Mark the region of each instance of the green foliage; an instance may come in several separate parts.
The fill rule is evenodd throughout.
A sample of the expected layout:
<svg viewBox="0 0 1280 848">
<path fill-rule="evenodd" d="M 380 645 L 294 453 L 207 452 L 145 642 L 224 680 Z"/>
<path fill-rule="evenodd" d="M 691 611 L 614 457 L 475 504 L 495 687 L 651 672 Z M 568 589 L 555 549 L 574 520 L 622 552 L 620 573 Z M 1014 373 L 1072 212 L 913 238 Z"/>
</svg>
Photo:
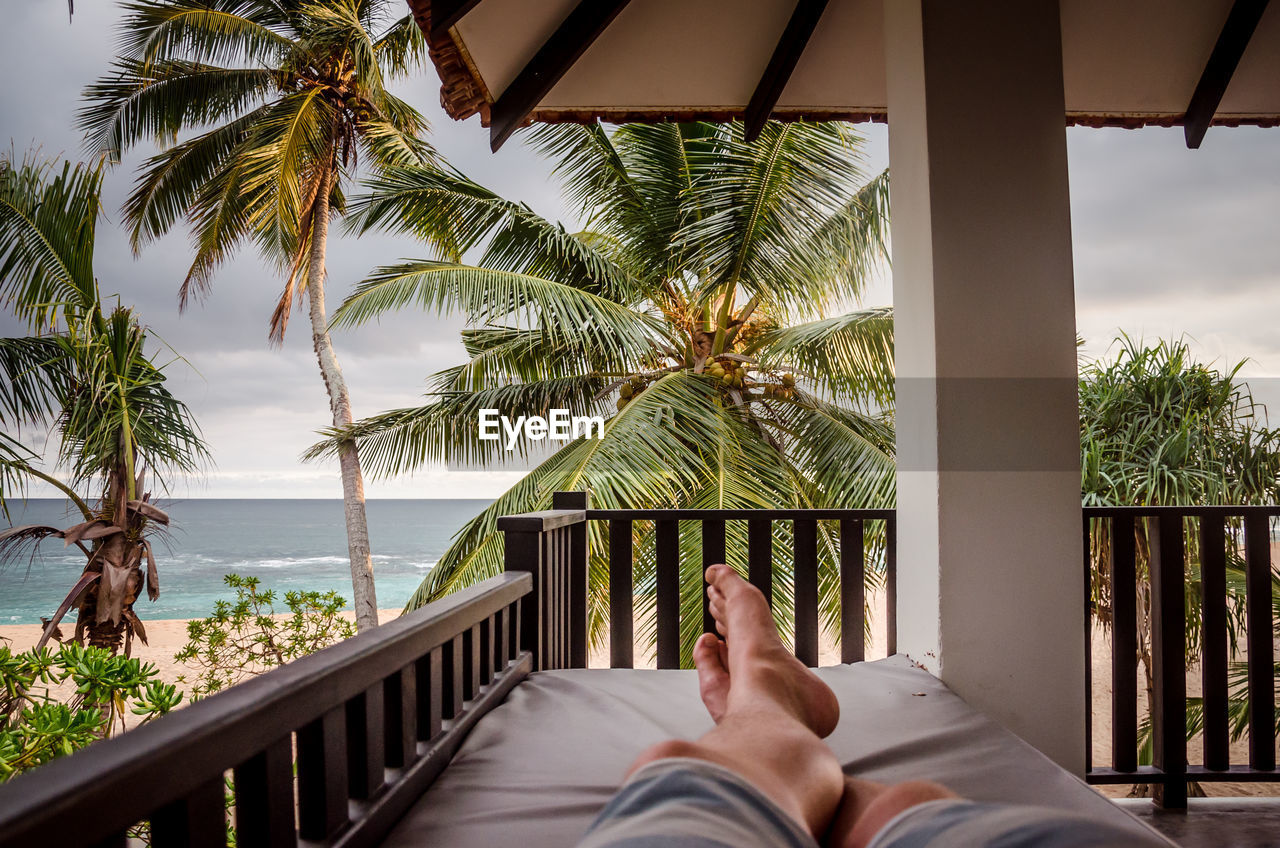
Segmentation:
<svg viewBox="0 0 1280 848">
<path fill-rule="evenodd" d="M 288 613 L 276 612 L 277 593 L 273 590 L 260 590 L 260 579 L 229 574 L 223 581 L 237 593 L 235 601 L 217 600 L 212 616 L 187 622 L 188 642 L 175 656 L 175 660 L 201 669 L 190 687 L 194 698 L 204 697 L 355 635 L 355 625 L 340 615 L 346 601 L 334 592 L 285 592 L 283 600 Z"/>
<path fill-rule="evenodd" d="M 30 328 L 26 338 L 0 338 L 0 428 L 14 430 L 24 426 L 45 431 L 57 446 L 57 465 L 69 474 L 69 481 L 60 480 L 14 438 L 0 438 L 0 508 L 33 477 L 61 490 L 80 510 L 86 523 L 75 528 L 27 527 L 0 532 L 0 558 L 54 536 L 76 544 L 87 555 L 85 577 L 54 616 L 54 625 L 77 598 L 80 612 L 76 637 L 113 650 L 136 635 L 145 640 L 145 633 L 132 608 L 144 584 L 152 600 L 159 595 L 157 572 L 148 536 L 156 523 L 167 524 L 168 517 L 148 501 L 145 469 L 155 474 L 195 472 L 209 457 L 189 408 L 168 391 L 163 365 L 158 364 L 145 327 L 130 308 L 103 303 L 93 269 L 95 227 L 100 211 L 101 165 L 42 162 L 30 156 L 19 162 L 11 155 L 0 158 L 0 301 Z M 102 498 L 94 509 L 76 493 L 84 486 L 97 486 Z"/>
<path fill-rule="evenodd" d="M 309 246 L 314 222 L 344 208 L 342 185 L 361 162 L 376 169 L 431 161 L 435 154 L 421 138 L 427 122 L 414 108 L 390 92 L 388 85 L 419 67 L 427 55 L 424 38 L 403 5 L 389 0 L 332 0 L 322 3 L 283 3 L 267 0 L 209 4 L 208 0 L 138 0 L 127 5 L 117 57 L 111 71 L 85 90 L 86 102 L 78 116 L 89 150 L 115 162 L 139 143 L 156 142 L 164 148 L 144 161 L 142 173 L 123 210 L 135 250 L 185 221 L 192 231 L 197 252 L 181 288 L 181 302 L 206 294 L 216 270 L 241 244 L 252 243 L 288 276 L 272 322 L 272 338 L 282 340 L 294 295 L 304 291 L 311 261 Z"/>
<path fill-rule="evenodd" d="M 741 124 L 687 124 L 536 127 L 527 136 L 549 159 L 588 231 L 572 232 L 456 173 L 421 167 L 390 167 L 369 178 L 371 193 L 351 201 L 354 227 L 413 233 L 438 255 L 378 269 L 334 313 L 335 326 L 364 324 L 391 310 L 414 308 L 465 316 L 463 340 L 470 361 L 430 376 L 425 405 L 393 410 L 334 431 L 307 456 L 331 455 L 352 438 L 375 474 L 406 473 L 428 462 L 491 463 L 507 458 L 501 443 L 479 439 L 476 414 L 487 407 L 512 418 L 558 408 L 606 418 L 603 438 L 570 442 L 465 526 L 408 604 L 411 608 L 502 570 L 497 516 L 549 508 L 552 491 L 586 489 L 599 507 L 888 507 L 894 503 L 892 323 L 887 309 L 832 316 L 861 299 L 867 279 L 884 257 L 889 175 L 863 173 L 860 138 L 846 124 L 771 123 L 756 142 L 745 142 Z M 590 605 L 593 633 L 602 636 L 607 606 L 606 529 L 594 523 Z M 834 532 L 824 526 L 820 548 L 822 619 L 829 634 L 839 630 Z M 642 623 L 653 578 L 652 527 L 636 523 L 637 589 Z M 682 536 L 683 603 L 695 608 L 701 586 L 695 532 Z M 789 633 L 789 551 L 776 556 L 780 622 Z M 870 537 L 872 556 L 883 549 Z"/>
<path fill-rule="evenodd" d="M 154 665 L 112 654 L 103 649 L 67 644 L 55 653 L 45 649 L 14 654 L 8 647 L 0 647 L 0 782 L 56 758 L 70 754 L 111 734 L 117 725 L 123 730 L 126 710 L 139 718 L 136 723 L 145 723 L 176 708 L 184 697 L 174 686 L 159 682 Z"/>
<path fill-rule="evenodd" d="M 1238 378 L 1243 362 L 1225 371 L 1195 361 L 1185 341 L 1160 341 L 1150 347 L 1122 335 L 1114 360 L 1085 363 L 1080 376 L 1082 487 L 1084 505 L 1200 505 L 1273 504 L 1280 501 L 1280 430 L 1268 428 L 1264 409 L 1254 401 L 1248 385 Z M 1201 645 L 1199 522 L 1186 521 L 1186 663 L 1197 662 Z M 1145 522 L 1135 523 L 1139 645 L 1138 650 L 1151 694 L 1151 599 L 1149 589 L 1150 550 Z M 1242 526 L 1239 521 L 1227 522 L 1227 547 L 1230 638 L 1233 655 L 1245 610 Z M 1106 629 L 1112 622 L 1109 563 L 1111 541 L 1104 522 L 1096 522 L 1092 530 L 1091 590 L 1097 620 Z M 1229 709 L 1234 739 L 1245 732 L 1248 707 L 1246 664 L 1231 663 Z M 1201 732 L 1203 721 L 1201 699 L 1188 699 L 1188 737 Z M 1140 735 L 1140 756 L 1150 762 L 1150 724 L 1145 722 Z M 1280 570 L 1272 576 L 1272 605 L 1280 613 Z M 1274 618 L 1280 636 L 1280 619 Z"/>
</svg>

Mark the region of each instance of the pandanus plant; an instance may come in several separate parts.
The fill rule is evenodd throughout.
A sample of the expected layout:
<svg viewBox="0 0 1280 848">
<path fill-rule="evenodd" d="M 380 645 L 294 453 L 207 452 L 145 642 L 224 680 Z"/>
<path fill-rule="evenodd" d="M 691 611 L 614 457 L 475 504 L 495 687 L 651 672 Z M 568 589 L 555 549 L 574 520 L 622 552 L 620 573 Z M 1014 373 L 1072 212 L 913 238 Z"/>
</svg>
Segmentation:
<svg viewBox="0 0 1280 848">
<path fill-rule="evenodd" d="M 0 504 L 34 478 L 62 492 L 84 519 L 69 528 L 27 524 L 0 532 L 0 560 L 12 560 L 24 549 L 55 538 L 85 554 L 84 571 L 46 624 L 39 646 L 60 633 L 58 624 L 69 608 L 76 607 L 75 641 L 128 654 L 133 637 L 146 641 L 146 631 L 134 608 L 143 591 L 154 601 L 160 592 L 152 538 L 170 519 L 152 500 L 146 486 L 147 469 L 193 473 L 209 456 L 189 409 L 166 389 L 164 371 L 147 352 L 148 334 L 132 310 L 124 307 L 104 308 L 93 271 L 94 235 L 100 207 L 101 169 L 84 165 L 42 163 L 31 157 L 21 162 L 0 158 L 0 299 L 30 327 L 30 336 L 0 339 L 0 425 L 13 432 L 22 427 L 45 429 L 57 444 L 57 462 L 66 479 L 40 468 L 39 458 L 12 435 L 0 442 Z M 93 505 L 78 493 L 85 487 L 96 487 L 99 494 Z"/>
<path fill-rule="evenodd" d="M 770 124 L 755 142 L 744 141 L 741 124 L 691 124 L 541 127 L 525 136 L 551 160 L 588 229 L 574 233 L 458 174 L 418 168 L 391 169 L 370 181 L 371 192 L 351 204 L 361 231 L 379 228 L 416 234 L 436 248 L 439 256 L 381 268 L 361 284 L 334 315 L 337 326 L 360 324 L 409 305 L 464 315 L 471 323 L 461 336 L 469 361 L 431 376 L 426 405 L 386 412 L 337 431 L 311 454 L 320 455 L 353 438 L 370 466 L 380 474 L 404 473 L 431 461 L 491 465 L 508 457 L 501 443 L 478 438 L 477 414 L 491 408 L 511 418 L 567 408 L 574 415 L 607 415 L 603 438 L 570 441 L 466 525 L 409 603 L 412 607 L 501 570 L 502 548 L 496 517 L 549 507 L 553 491 L 586 489 L 600 507 L 888 507 L 894 500 L 893 436 L 889 416 L 893 377 L 891 316 L 886 308 L 840 313 L 857 303 L 884 252 L 889 175 L 864 176 L 859 135 L 841 124 Z M 820 528 L 822 613 L 828 629 L 838 629 L 835 528 Z M 637 579 L 640 614 L 650 616 L 654 557 L 650 528 L 636 523 Z M 696 533 L 683 533 L 684 604 L 695 610 L 700 590 Z M 777 523 L 779 621 L 789 618 L 789 526 Z M 592 611 L 598 634 L 607 608 L 607 564 L 598 556 L 592 563 Z M 745 529 L 730 524 L 730 561 L 745 564 Z M 686 614 L 686 655 L 699 616 Z M 593 526 L 592 551 L 606 551 L 601 529 Z"/>
</svg>

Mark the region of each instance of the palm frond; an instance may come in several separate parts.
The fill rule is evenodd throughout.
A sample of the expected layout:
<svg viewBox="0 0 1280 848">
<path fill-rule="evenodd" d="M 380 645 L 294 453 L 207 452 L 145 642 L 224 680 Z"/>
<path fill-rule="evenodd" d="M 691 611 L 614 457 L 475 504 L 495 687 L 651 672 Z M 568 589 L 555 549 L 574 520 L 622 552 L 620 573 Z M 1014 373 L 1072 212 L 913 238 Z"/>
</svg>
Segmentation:
<svg viewBox="0 0 1280 848">
<path fill-rule="evenodd" d="M 138 60 L 120 59 L 113 64 L 114 72 L 85 88 L 86 103 L 77 114 L 77 126 L 85 135 L 87 150 L 95 156 L 104 155 L 112 162 L 118 162 L 125 151 L 141 141 L 155 141 L 163 145 L 172 143 L 183 128 L 191 126 L 201 127 L 219 120 L 233 120 L 242 114 L 267 102 L 279 83 L 279 77 L 266 68 L 226 68 L 180 59 L 145 64 Z"/>
<path fill-rule="evenodd" d="M 858 311 L 831 318 L 767 330 L 750 351 L 764 365 L 780 369 L 793 368 L 800 370 L 813 385 L 825 392 L 856 403 L 869 401 L 883 408 L 891 405 L 894 395 L 894 341 L 892 307 L 882 307 Z"/>
<path fill-rule="evenodd" d="M 436 247 L 442 255 L 457 260 L 483 243 L 486 247 L 478 266 L 556 278 L 604 295 L 635 301 L 635 285 L 607 258 L 560 226 L 546 221 L 525 205 L 509 201 L 463 176 L 441 168 L 389 168 L 365 183 L 370 193 L 352 200 L 352 228 L 361 233 L 375 228 L 411 234 Z"/>
<path fill-rule="evenodd" d="M 830 255 L 822 235 L 830 218 L 846 205 L 861 185 L 863 176 L 857 144 L 861 140 L 843 124 L 769 123 L 756 143 L 743 142 L 740 123 L 725 128 L 709 149 L 690 153 L 690 169 L 702 216 L 686 225 L 674 239 L 704 271 L 703 288 L 723 292 L 739 287 L 765 303 L 797 308 L 830 302 L 828 286 L 834 265 L 844 259 Z"/>
<path fill-rule="evenodd" d="M 429 311 L 461 313 L 473 324 L 509 323 L 517 327 L 537 326 L 551 344 L 564 340 L 573 345 L 585 339 L 597 347 L 639 360 L 664 346 L 663 326 L 649 315 L 587 291 L 557 281 L 520 273 L 419 259 L 400 265 L 381 268 L 359 285 L 334 314 L 332 325 L 339 327 L 362 325 L 382 314 L 412 305 Z"/>
<path fill-rule="evenodd" d="M 18 164 L 10 156 L 0 159 L 0 299 L 35 330 L 50 327 L 66 309 L 82 310 L 97 302 L 97 287 L 92 271 L 92 251 L 99 210 L 101 168 L 63 163 L 60 169 L 29 156 Z"/>
</svg>

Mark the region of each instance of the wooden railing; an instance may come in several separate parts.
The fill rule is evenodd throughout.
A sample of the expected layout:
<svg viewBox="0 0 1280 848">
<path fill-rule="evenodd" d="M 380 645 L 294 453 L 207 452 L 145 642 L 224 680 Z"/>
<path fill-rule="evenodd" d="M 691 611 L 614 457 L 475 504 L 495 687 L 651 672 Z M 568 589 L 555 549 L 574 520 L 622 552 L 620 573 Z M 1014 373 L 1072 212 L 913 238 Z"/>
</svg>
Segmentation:
<svg viewBox="0 0 1280 848">
<path fill-rule="evenodd" d="M 1272 519 L 1280 515 L 1280 507 L 1229 506 L 1225 507 L 1099 507 L 1084 508 L 1085 575 L 1091 575 L 1090 559 L 1102 558 L 1109 566 L 1086 600 L 1093 613 L 1111 616 L 1112 764 L 1094 768 L 1089 739 L 1089 783 L 1152 783 L 1157 803 L 1170 807 L 1185 807 L 1188 782 L 1280 781 L 1276 766 L 1273 601 L 1273 573 L 1270 554 Z M 1244 571 L 1248 757 L 1247 764 L 1230 762 L 1229 646 L 1235 642 L 1229 613 L 1234 596 L 1228 592 L 1229 563 L 1242 561 Z M 1198 613 L 1201 627 L 1199 660 L 1203 692 L 1203 762 L 1188 765 L 1186 631 L 1187 613 Z M 1149 609 L 1152 698 L 1150 706 L 1151 764 L 1139 766 L 1138 686 L 1139 608 Z M 1188 561 L 1199 578 L 1198 597 L 1187 592 Z"/>
<path fill-rule="evenodd" d="M 506 570 L 531 573 L 535 587 L 524 619 L 538 668 L 586 668 L 588 656 L 587 610 L 588 522 L 599 521 L 607 523 L 610 667 L 633 668 L 635 661 L 635 591 L 633 523 L 651 521 L 654 540 L 655 661 L 658 668 L 680 668 L 681 598 L 681 523 L 696 522 L 700 537 L 699 568 L 727 560 L 727 524 L 740 521 L 745 527 L 748 579 L 774 603 L 775 523 L 790 524 L 795 655 L 812 667 L 819 662 L 819 522 L 828 521 L 838 533 L 837 569 L 840 599 L 840 661 L 857 663 L 865 657 L 864 615 L 867 568 L 883 569 L 887 616 L 887 653 L 896 652 L 896 613 L 895 512 L 890 509 L 589 509 L 584 492 L 564 492 L 553 495 L 553 510 L 499 518 L 498 528 L 506 533 Z M 866 540 L 874 529 L 883 561 L 873 561 Z M 702 593 L 701 630 L 715 629 Z M 559 591 L 542 593 L 542 586 L 555 586 Z"/>
<path fill-rule="evenodd" d="M 225 777 L 230 772 L 237 848 L 292 845 L 375 846 L 446 766 L 472 725 L 528 673 L 533 659 L 520 640 L 521 602 L 531 594 L 532 582 L 526 575 L 505 573 L 327 649 L 208 698 L 119 737 L 55 761 L 0 787 L 0 845 L 125 846 L 128 829 L 149 821 L 152 848 L 227 846 L 227 799 Z"/>
</svg>

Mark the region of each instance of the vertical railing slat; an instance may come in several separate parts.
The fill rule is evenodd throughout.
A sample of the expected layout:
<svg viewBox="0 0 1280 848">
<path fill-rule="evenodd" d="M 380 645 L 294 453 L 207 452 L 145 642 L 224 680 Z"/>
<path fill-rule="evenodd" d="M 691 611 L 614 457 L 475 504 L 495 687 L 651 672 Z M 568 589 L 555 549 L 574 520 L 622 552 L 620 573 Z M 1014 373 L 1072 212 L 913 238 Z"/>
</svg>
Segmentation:
<svg viewBox="0 0 1280 848">
<path fill-rule="evenodd" d="M 1266 515 L 1255 512 L 1245 516 L 1246 604 L 1246 625 L 1248 658 L 1249 730 L 1249 758 L 1251 767 L 1260 770 L 1274 770 L 1276 765 L 1275 738 L 1274 634 L 1272 624 L 1272 594 L 1270 548 L 1270 521 Z"/>
<path fill-rule="evenodd" d="M 444 715 L 444 647 L 435 647 L 417 661 L 415 672 L 415 681 L 417 693 L 417 740 L 423 742 L 429 742 L 441 732 Z"/>
<path fill-rule="evenodd" d="M 794 550 L 794 600 L 795 654 L 806 666 L 816 667 L 818 663 L 818 583 L 817 522 L 812 519 L 797 519 L 793 522 Z"/>
<path fill-rule="evenodd" d="M 632 524 L 630 520 L 615 519 L 609 522 L 610 665 L 614 668 L 633 668 L 634 660 L 633 566 Z"/>
<path fill-rule="evenodd" d="M 559 530 L 552 530 L 543 533 L 543 561 L 546 569 L 544 579 L 546 606 L 544 613 L 547 628 L 546 637 L 546 660 L 543 668 L 555 669 L 560 667 L 561 633 L 560 622 L 562 597 L 559 588 L 560 563 L 559 558 Z"/>
<path fill-rule="evenodd" d="M 569 543 L 569 564 L 567 577 L 569 584 L 567 596 L 569 608 L 569 668 L 586 668 L 588 661 L 588 523 L 584 521 L 573 525 L 568 529 Z M 552 503 L 554 509 L 587 509 L 589 503 L 587 492 L 555 492 Z"/>
<path fill-rule="evenodd" d="M 443 719 L 453 719 L 462 712 L 465 696 L 464 669 L 465 668 L 463 638 L 460 634 L 443 645 L 442 661 L 442 685 L 441 714 Z"/>
<path fill-rule="evenodd" d="M 348 822 L 347 785 L 348 787 L 345 729 L 345 708 L 339 705 L 297 731 L 297 768 L 299 835 L 304 840 L 324 841 L 336 834 Z"/>
<path fill-rule="evenodd" d="M 1164 773 L 1164 780 L 1155 786 L 1154 801 L 1164 808 L 1182 809 L 1186 807 L 1186 734 L 1185 615 L 1185 578 L 1183 522 L 1181 516 L 1171 515 L 1166 517 L 1148 519 L 1152 592 L 1152 650 L 1154 689 L 1154 700 L 1151 706 L 1153 734 L 1153 765 Z"/>
<path fill-rule="evenodd" d="M 657 520 L 655 524 L 656 590 L 657 625 L 656 640 L 657 666 L 661 669 L 680 668 L 680 575 L 679 522 L 672 520 Z"/>
<path fill-rule="evenodd" d="M 726 562 L 726 528 L 725 521 L 721 519 L 706 519 L 702 522 L 701 553 L 701 566 L 703 574 L 699 576 L 703 586 L 701 603 L 703 623 L 703 632 L 716 633 L 715 623 L 709 608 L 709 600 L 706 593 L 705 570 L 712 565 Z"/>
<path fill-rule="evenodd" d="M 846 664 L 865 661 L 865 629 L 864 624 L 865 590 L 864 531 L 862 520 L 855 519 L 842 519 L 839 524 L 840 544 L 841 643 L 841 661 Z"/>
<path fill-rule="evenodd" d="M 413 763 L 416 758 L 417 726 L 417 688 L 416 679 L 417 663 L 413 663 L 386 678 L 383 684 L 384 726 L 384 746 L 386 766 L 392 768 L 402 768 Z"/>
<path fill-rule="evenodd" d="M 887 518 L 885 522 L 885 587 L 886 609 L 885 617 L 886 623 L 886 650 L 888 657 L 897 654 L 897 548 L 896 541 L 897 531 L 895 518 Z"/>
<path fill-rule="evenodd" d="M 1226 584 L 1226 540 L 1224 522 L 1222 516 L 1205 516 L 1200 519 L 1201 607 L 1203 742 L 1204 766 L 1213 770 L 1226 770 L 1229 766 L 1228 683 L 1228 630 Z"/>
<path fill-rule="evenodd" d="M 1117 771 L 1133 772 L 1137 769 L 1137 595 L 1135 524 L 1132 516 L 1116 516 L 1111 520 L 1110 557 L 1113 643 L 1112 658 L 1112 745 L 1114 766 Z M 1155 572 L 1158 565 L 1153 556 L 1151 571 Z"/>
<path fill-rule="evenodd" d="M 202 783 L 184 798 L 161 807 L 151 817 L 151 847 L 156 848 L 226 848 L 227 838 L 225 811 L 225 785 L 222 775 Z"/>
<path fill-rule="evenodd" d="M 384 784 L 383 719 L 383 684 L 379 683 L 348 701 L 345 706 L 349 797 L 360 800 L 371 798 Z"/>
<path fill-rule="evenodd" d="M 293 743 L 291 734 L 276 741 L 234 770 L 236 837 L 237 848 L 272 848 L 279 845 L 292 845 L 296 840 Z"/>
<path fill-rule="evenodd" d="M 542 556 L 541 533 L 506 531 L 504 535 L 504 570 L 509 571 L 521 571 L 530 574 L 533 580 L 533 591 L 520 600 L 518 614 L 519 628 L 515 633 L 517 645 L 516 651 L 529 651 L 533 657 L 534 670 L 542 670 L 543 648 L 543 622 L 542 615 L 544 588 L 540 581 Z"/>
<path fill-rule="evenodd" d="M 485 621 L 480 623 L 480 647 L 479 651 L 480 671 L 480 686 L 488 685 L 493 681 L 494 669 L 495 616 L 489 616 Z"/>
<path fill-rule="evenodd" d="M 772 580 L 773 574 L 773 553 L 772 521 L 766 518 L 748 520 L 748 580 L 760 590 L 771 607 L 773 602 Z"/>
<path fill-rule="evenodd" d="M 497 672 L 505 671 L 508 664 L 513 657 L 511 642 L 511 634 L 513 627 L 513 607 L 506 607 L 498 613 L 498 621 L 495 668 Z"/>
<path fill-rule="evenodd" d="M 476 696 L 480 683 L 480 625 L 476 624 L 464 631 L 461 638 L 462 648 L 462 691 L 464 701 L 473 700 Z"/>
</svg>

